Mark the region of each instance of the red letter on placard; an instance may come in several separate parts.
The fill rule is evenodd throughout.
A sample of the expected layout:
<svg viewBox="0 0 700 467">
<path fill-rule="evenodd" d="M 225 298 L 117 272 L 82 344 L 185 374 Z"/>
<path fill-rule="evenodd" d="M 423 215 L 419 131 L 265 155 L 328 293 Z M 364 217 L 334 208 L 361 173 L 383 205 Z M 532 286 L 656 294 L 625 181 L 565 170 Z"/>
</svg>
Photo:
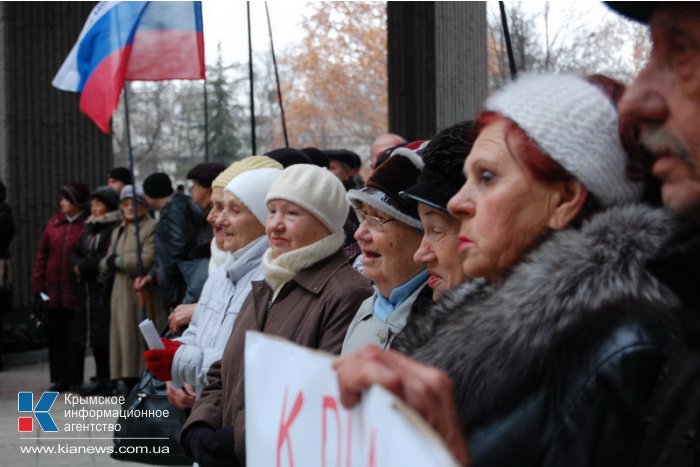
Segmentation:
<svg viewBox="0 0 700 467">
<path fill-rule="evenodd" d="M 340 416 L 337 403 L 335 399 L 329 396 L 324 396 L 322 404 L 322 462 L 321 466 L 325 467 L 326 463 L 327 443 L 327 422 L 326 411 L 331 410 L 334 412 L 336 421 L 337 444 L 336 442 L 337 457 L 336 466 L 341 467 L 341 425 Z"/>
<path fill-rule="evenodd" d="M 278 436 L 277 447 L 277 467 L 281 467 L 281 448 L 285 441 L 286 441 L 288 449 L 289 463 L 290 467 L 294 466 L 291 440 L 289 436 L 289 430 L 295 419 L 299 413 L 303 403 L 303 395 L 300 390 L 298 394 L 287 419 L 285 422 L 286 402 L 287 402 L 288 386 L 285 389 Z"/>
</svg>

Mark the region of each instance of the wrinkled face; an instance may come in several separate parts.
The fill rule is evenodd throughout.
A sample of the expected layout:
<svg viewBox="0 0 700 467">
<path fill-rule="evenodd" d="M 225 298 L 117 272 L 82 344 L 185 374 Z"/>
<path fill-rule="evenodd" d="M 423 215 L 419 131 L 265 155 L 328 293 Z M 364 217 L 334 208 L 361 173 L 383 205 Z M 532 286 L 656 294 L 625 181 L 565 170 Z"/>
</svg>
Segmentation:
<svg viewBox="0 0 700 467">
<path fill-rule="evenodd" d="M 439 300 L 445 291 L 462 283 L 466 278 L 462 270 L 462 263 L 464 259 L 464 253 L 456 253 L 459 240 L 460 221 L 445 212 L 423 204 L 419 202 L 418 211 L 424 230 L 420 245 L 412 258 L 415 262 L 424 266 L 429 272 L 428 286 L 433 289 L 433 300 Z"/>
<path fill-rule="evenodd" d="M 220 249 L 224 249 L 224 238 L 225 236 L 223 228 L 217 226 L 216 222 L 224 207 L 224 192 L 223 188 L 217 187 L 212 189 L 211 201 L 212 207 L 207 217 L 207 222 L 212 226 L 216 245 Z"/>
<path fill-rule="evenodd" d="M 269 213 L 266 225 L 266 230 L 273 258 L 277 258 L 281 254 L 298 249 L 316 242 L 329 235 L 330 231 L 317 218 L 297 204 L 281 199 L 271 199 L 267 205 Z"/>
<path fill-rule="evenodd" d="M 456 195 L 448 203 L 448 211 L 461 222 L 457 252 L 464 254 L 463 271 L 468 278 L 483 277 L 491 281 L 497 281 L 530 250 L 547 230 L 549 222 L 556 208 L 556 188 L 537 181 L 526 168 L 514 159 L 505 140 L 506 121 L 497 121 L 485 127 L 478 136 L 464 166 L 464 171 L 467 181 Z"/>
<path fill-rule="evenodd" d="M 106 204 L 97 198 L 92 198 L 90 205 L 91 215 L 94 217 L 98 217 L 103 215 L 108 212 L 108 208 Z"/>
<path fill-rule="evenodd" d="M 664 204 L 678 215 L 688 217 L 700 217 L 700 133 L 697 129 L 697 124 L 700 120 L 700 7 L 693 3 L 680 4 L 660 2 L 649 21 L 653 44 L 650 59 L 632 85 L 628 87 L 620 103 L 621 121 L 639 126 L 641 143 L 657 158 L 652 168 L 654 175 L 663 181 L 662 196 Z"/>
<path fill-rule="evenodd" d="M 370 227 L 368 220 L 363 220 L 354 235 L 363 254 L 363 275 L 374 283 L 383 295 L 388 297 L 393 289 L 409 280 L 421 271 L 423 267 L 413 261 L 413 255 L 420 243 L 421 237 L 421 232 L 397 220 L 382 223 L 381 231 Z M 360 208 L 364 216 L 373 216 L 383 221 L 391 218 L 385 213 L 365 204 Z"/>
<path fill-rule="evenodd" d="M 134 215 L 133 202 L 132 198 L 124 198 L 120 203 L 120 208 L 122 211 L 124 219 L 127 223 L 133 222 L 135 217 Z M 147 209 L 145 203 L 139 202 L 137 204 L 138 216 L 139 218 L 143 217 L 146 213 Z"/>
<path fill-rule="evenodd" d="M 120 180 L 113 178 L 109 177 L 107 180 L 107 186 L 112 189 L 116 191 L 118 193 L 120 193 L 122 189 L 126 184 Z"/>
<path fill-rule="evenodd" d="M 72 217 L 77 215 L 81 210 L 65 197 L 62 197 L 59 204 L 62 213 L 68 216 Z"/>
<path fill-rule="evenodd" d="M 200 207 L 205 208 L 209 204 L 212 192 L 211 188 L 204 187 L 198 180 L 194 180 L 190 189 L 191 198 L 193 203 Z"/>
<path fill-rule="evenodd" d="M 265 229 L 255 216 L 249 210 L 241 200 L 231 193 L 224 192 L 223 199 L 223 210 L 217 217 L 216 226 L 222 230 L 224 235 L 223 250 L 233 252 L 242 248 L 261 236 L 265 234 Z"/>
</svg>

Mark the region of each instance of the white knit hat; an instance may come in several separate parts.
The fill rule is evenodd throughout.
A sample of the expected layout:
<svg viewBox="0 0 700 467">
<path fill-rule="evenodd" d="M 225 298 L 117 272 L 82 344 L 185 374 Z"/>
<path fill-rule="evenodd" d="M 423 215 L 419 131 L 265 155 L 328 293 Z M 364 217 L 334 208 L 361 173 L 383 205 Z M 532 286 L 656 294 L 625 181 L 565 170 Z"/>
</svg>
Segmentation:
<svg viewBox="0 0 700 467">
<path fill-rule="evenodd" d="M 541 74 L 531 73 L 506 86 L 489 98 L 485 104 L 485 110 L 495 112 L 512 120 L 546 153 L 580 181 L 604 206 L 628 203 L 639 199 L 642 191 L 641 183 L 630 180 L 626 175 L 627 155 L 621 143 L 618 126 L 618 113 L 612 100 L 599 88 L 580 77 L 569 75 Z"/>
<path fill-rule="evenodd" d="M 345 190 L 340 180 L 327 169 L 308 164 L 295 164 L 284 169 L 275 180 L 269 190 L 265 201 L 267 202 L 273 199 L 282 199 L 295 203 L 311 213 L 333 233 L 341 231 L 349 212 L 349 205 L 345 198 Z"/>
<path fill-rule="evenodd" d="M 272 183 L 283 170 L 272 168 L 262 168 L 260 169 L 248 170 L 238 175 L 234 178 L 225 186 L 224 191 L 235 195 L 253 214 L 264 227 L 268 214 L 265 198 Z"/>
</svg>

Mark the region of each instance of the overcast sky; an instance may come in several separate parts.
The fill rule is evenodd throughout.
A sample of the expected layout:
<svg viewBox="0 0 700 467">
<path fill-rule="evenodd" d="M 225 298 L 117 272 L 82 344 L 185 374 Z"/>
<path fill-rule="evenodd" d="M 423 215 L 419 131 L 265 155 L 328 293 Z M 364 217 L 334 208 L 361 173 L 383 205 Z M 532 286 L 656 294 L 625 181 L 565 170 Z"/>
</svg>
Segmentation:
<svg viewBox="0 0 700 467">
<path fill-rule="evenodd" d="M 224 63 L 238 62 L 247 63 L 248 59 L 248 39 L 246 9 L 246 2 L 238 0 L 203 0 L 203 16 L 205 39 L 205 54 L 207 63 L 215 63 L 217 56 L 217 43 L 221 43 Z M 298 43 L 302 33 L 301 22 L 304 13 L 309 11 L 306 7 L 308 2 L 292 0 L 282 1 L 267 1 L 272 27 L 274 44 L 276 53 L 287 47 L 291 47 L 294 43 Z M 265 11 L 265 1 L 252 1 L 250 4 L 253 48 L 254 52 L 266 52 L 270 50 L 270 45 L 267 21 Z"/>
</svg>

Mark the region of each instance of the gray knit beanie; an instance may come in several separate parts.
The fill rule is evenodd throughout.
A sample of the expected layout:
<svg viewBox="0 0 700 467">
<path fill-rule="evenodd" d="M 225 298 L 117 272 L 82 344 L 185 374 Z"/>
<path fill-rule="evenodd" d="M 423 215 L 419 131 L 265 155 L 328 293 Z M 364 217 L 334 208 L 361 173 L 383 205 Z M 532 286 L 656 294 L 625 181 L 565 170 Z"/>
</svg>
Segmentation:
<svg viewBox="0 0 700 467">
<path fill-rule="evenodd" d="M 546 153 L 574 176 L 605 206 L 634 202 L 640 198 L 642 191 L 641 183 L 630 180 L 626 174 L 627 155 L 622 145 L 618 124 L 618 113 L 613 102 L 601 89 L 582 78 L 571 75 L 537 74 L 531 73 L 506 86 L 489 98 L 485 104 L 485 110 L 495 112 L 512 120 Z"/>
</svg>

